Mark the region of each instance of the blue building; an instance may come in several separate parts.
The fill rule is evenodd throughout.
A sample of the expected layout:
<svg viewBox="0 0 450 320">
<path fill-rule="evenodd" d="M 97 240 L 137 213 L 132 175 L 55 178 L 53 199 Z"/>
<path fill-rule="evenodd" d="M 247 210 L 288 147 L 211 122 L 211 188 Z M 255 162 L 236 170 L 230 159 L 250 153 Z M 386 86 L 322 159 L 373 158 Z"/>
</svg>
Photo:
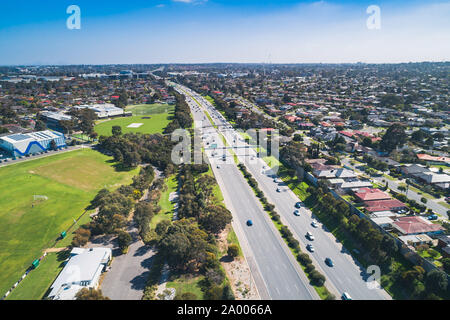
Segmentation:
<svg viewBox="0 0 450 320">
<path fill-rule="evenodd" d="M 29 133 L 25 134 L 16 134 L 5 136 L 0 138 L 0 149 L 4 150 L 10 156 L 14 158 L 23 156 L 32 155 L 52 149 L 52 141 L 55 141 L 56 148 L 60 149 L 66 146 L 65 136 L 61 133 L 47 130 L 47 131 Z"/>
</svg>

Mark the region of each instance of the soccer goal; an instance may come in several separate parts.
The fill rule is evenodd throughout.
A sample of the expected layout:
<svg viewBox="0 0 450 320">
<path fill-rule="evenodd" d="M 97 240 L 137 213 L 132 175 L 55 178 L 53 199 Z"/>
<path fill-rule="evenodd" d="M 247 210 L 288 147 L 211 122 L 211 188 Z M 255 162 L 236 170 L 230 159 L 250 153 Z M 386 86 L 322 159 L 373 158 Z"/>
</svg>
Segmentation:
<svg viewBox="0 0 450 320">
<path fill-rule="evenodd" d="M 43 195 L 34 195 L 33 198 L 34 201 L 44 201 L 48 200 L 48 197 Z"/>
</svg>

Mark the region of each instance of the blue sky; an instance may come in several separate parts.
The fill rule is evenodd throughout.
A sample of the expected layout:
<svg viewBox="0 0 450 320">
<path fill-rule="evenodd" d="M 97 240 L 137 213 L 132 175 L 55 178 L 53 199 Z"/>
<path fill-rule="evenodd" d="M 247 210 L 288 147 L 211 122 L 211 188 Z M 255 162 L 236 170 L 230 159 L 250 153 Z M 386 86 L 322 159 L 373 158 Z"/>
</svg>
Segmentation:
<svg viewBox="0 0 450 320">
<path fill-rule="evenodd" d="M 394 1 L 348 1 L 240 0 L 139 0 L 117 1 L 95 0 L 33 0 L 0 1 L 0 65 L 21 64 L 99 64 L 122 63 L 184 63 L 239 62 L 307 63 L 364 62 L 450 61 L 450 1 Z M 66 29 L 67 7 L 74 4 L 81 8 L 81 30 Z M 381 12 L 381 30 L 369 30 L 365 24 L 370 15 L 365 12 L 369 5 L 379 5 Z"/>
</svg>

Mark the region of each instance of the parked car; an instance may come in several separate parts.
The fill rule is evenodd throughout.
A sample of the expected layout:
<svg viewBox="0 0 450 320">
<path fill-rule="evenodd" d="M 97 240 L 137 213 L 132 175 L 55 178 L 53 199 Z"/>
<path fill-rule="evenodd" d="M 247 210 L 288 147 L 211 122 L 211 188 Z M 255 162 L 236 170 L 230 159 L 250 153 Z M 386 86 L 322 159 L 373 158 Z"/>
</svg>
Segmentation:
<svg viewBox="0 0 450 320">
<path fill-rule="evenodd" d="M 433 220 L 438 220 L 438 216 L 434 214 L 429 216 L 428 215 L 428 220 L 432 221 Z"/>
<path fill-rule="evenodd" d="M 318 228 L 319 227 L 317 223 L 318 222 L 313 221 L 311 224 L 314 228 Z"/>
<path fill-rule="evenodd" d="M 295 205 L 296 208 L 301 208 L 302 204 L 302 202 L 297 202 Z"/>
<path fill-rule="evenodd" d="M 351 296 L 346 292 L 345 291 L 342 295 L 342 300 L 352 300 Z"/>
<path fill-rule="evenodd" d="M 279 193 L 281 192 L 281 189 L 279 188 L 278 187 L 276 191 Z"/>
<path fill-rule="evenodd" d="M 252 226 L 253 224 L 252 220 L 248 220 L 247 222 L 247 226 Z"/>
<path fill-rule="evenodd" d="M 306 237 L 308 239 L 311 241 L 314 241 L 315 238 L 314 237 L 310 232 L 307 232 Z"/>
<path fill-rule="evenodd" d="M 300 216 L 300 214 L 299 210 L 295 210 L 294 213 L 295 216 Z"/>
<path fill-rule="evenodd" d="M 315 251 L 314 246 L 310 244 L 308 244 L 307 247 L 308 251 L 313 252 Z"/>
</svg>

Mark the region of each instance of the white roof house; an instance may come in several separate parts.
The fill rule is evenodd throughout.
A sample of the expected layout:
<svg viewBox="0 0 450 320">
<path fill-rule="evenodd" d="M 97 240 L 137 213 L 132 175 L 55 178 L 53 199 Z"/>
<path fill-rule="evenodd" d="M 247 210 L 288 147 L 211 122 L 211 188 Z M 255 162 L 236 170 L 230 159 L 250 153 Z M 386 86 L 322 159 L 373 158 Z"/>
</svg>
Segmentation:
<svg viewBox="0 0 450 320">
<path fill-rule="evenodd" d="M 74 248 L 71 253 L 71 257 L 67 262 L 65 266 L 51 287 L 51 291 L 48 297 L 54 300 L 74 300 L 77 293 L 83 288 L 97 288 L 100 275 L 108 264 L 112 257 L 112 250 L 109 248 L 94 248 L 88 249 L 78 248 Z"/>
<path fill-rule="evenodd" d="M 341 185 L 340 184 L 340 189 L 346 190 L 351 189 L 358 189 L 368 187 L 373 187 L 371 182 L 367 181 L 363 181 L 357 180 L 358 181 L 346 182 Z"/>
</svg>

